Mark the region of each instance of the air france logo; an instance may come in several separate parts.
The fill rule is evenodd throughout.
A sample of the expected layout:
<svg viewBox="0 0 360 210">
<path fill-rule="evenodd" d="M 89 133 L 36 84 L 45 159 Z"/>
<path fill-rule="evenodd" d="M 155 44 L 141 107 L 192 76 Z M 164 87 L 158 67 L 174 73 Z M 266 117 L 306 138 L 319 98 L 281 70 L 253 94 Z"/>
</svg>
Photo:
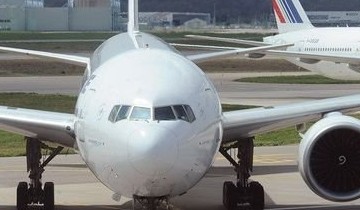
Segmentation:
<svg viewBox="0 0 360 210">
<path fill-rule="evenodd" d="M 292 0 L 273 0 L 273 4 L 274 10 L 277 16 L 281 23 L 303 23 L 303 21 L 300 16 Z"/>
</svg>

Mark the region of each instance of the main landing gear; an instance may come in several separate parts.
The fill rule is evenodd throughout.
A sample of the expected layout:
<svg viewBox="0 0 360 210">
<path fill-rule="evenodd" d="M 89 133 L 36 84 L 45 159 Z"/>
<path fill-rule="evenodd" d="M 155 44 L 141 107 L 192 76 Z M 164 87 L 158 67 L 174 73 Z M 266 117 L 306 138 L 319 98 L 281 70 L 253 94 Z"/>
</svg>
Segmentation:
<svg viewBox="0 0 360 210">
<path fill-rule="evenodd" d="M 50 182 L 45 183 L 44 187 L 42 187 L 42 183 L 41 181 L 43 172 L 45 171 L 45 167 L 54 157 L 60 153 L 63 147 L 52 148 L 42 143 L 37 139 L 30 138 L 26 137 L 26 148 L 27 166 L 27 170 L 29 173 L 30 183 L 24 182 L 19 182 L 17 189 L 17 210 L 27 210 L 29 205 L 43 205 L 45 210 L 54 210 L 54 183 Z M 46 160 L 41 163 L 42 154 L 41 153 L 41 149 L 46 149 L 51 150 L 51 153 Z"/>
<path fill-rule="evenodd" d="M 235 168 L 237 175 L 237 181 L 235 185 L 233 182 L 228 181 L 224 183 L 223 188 L 223 203 L 226 209 L 230 210 L 242 208 L 257 210 L 264 210 L 264 190 L 260 183 L 256 182 L 249 182 L 250 174 L 253 168 L 253 148 L 254 150 L 253 138 L 243 140 L 234 142 L 234 143 L 220 146 L 220 152 Z M 237 157 L 239 161 L 237 163 L 227 151 L 233 148 L 237 148 L 238 152 Z"/>
</svg>

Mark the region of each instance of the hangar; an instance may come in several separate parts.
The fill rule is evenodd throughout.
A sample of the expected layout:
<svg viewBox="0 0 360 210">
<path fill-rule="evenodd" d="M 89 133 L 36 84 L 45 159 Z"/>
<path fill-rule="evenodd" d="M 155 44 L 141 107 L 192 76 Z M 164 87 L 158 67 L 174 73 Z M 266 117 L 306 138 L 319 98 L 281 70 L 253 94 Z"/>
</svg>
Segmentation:
<svg viewBox="0 0 360 210">
<path fill-rule="evenodd" d="M 61 7 L 44 7 L 44 0 L 0 0 L 0 30 L 13 31 L 82 31 L 97 30 L 101 31 L 114 30 L 119 30 L 120 8 L 121 10 L 120 0 L 69 0 Z"/>
</svg>

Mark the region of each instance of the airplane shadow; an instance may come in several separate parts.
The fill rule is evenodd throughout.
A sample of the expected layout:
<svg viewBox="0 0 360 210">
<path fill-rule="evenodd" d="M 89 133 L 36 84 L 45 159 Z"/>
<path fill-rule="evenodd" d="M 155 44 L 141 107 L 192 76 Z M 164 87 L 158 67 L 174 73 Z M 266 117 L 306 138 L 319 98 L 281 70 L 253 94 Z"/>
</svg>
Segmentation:
<svg viewBox="0 0 360 210">
<path fill-rule="evenodd" d="M 295 165 L 267 165 L 265 166 L 254 166 L 252 175 L 263 175 L 276 174 L 287 173 L 298 172 L 298 167 Z M 236 174 L 233 167 L 229 166 L 222 166 L 220 167 L 212 167 L 209 171 L 207 175 L 208 176 L 235 176 Z"/>
<path fill-rule="evenodd" d="M 88 168 L 86 164 L 60 164 L 54 163 L 56 164 L 48 164 L 48 166 L 53 167 L 59 167 L 74 168 Z"/>
<path fill-rule="evenodd" d="M 267 165 L 265 166 L 254 166 L 252 175 L 263 175 L 274 174 L 287 173 L 298 172 L 298 167 L 295 165 Z M 226 175 L 224 176 L 231 175 L 235 175 L 235 173 L 233 167 L 229 166 L 212 166 L 207 175 L 214 176 L 221 176 Z M 49 166 L 54 167 L 58 167 L 77 168 L 84 168 L 84 169 L 88 168 L 86 164 L 49 164 Z"/>
<path fill-rule="evenodd" d="M 266 206 L 265 209 L 270 210 L 275 210 L 279 209 L 284 210 L 305 210 L 303 209 L 310 210 L 355 210 L 360 209 L 360 205 L 275 205 L 273 206 Z M 121 210 L 132 210 L 132 202 L 128 202 L 123 205 L 118 206 L 114 205 L 70 205 L 66 206 L 62 205 L 57 205 L 55 210 L 110 210 L 114 209 Z M 184 208 L 180 206 L 174 206 L 170 209 L 175 210 L 226 210 L 222 205 L 212 206 L 202 205 L 204 206 L 199 206 L 187 208 Z M 16 206 L 4 206 L 0 205 L 0 210 L 16 210 Z M 45 210 L 41 207 L 35 207 L 34 208 L 30 208 L 27 210 Z M 158 210 L 162 210 L 166 208 L 161 208 Z M 247 208 L 241 208 L 243 210 Z"/>
</svg>

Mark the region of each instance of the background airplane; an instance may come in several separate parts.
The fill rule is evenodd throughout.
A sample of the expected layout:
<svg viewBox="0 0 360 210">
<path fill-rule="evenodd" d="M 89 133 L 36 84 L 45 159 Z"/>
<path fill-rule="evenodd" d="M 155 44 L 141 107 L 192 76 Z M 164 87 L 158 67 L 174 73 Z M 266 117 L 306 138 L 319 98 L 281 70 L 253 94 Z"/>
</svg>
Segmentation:
<svg viewBox="0 0 360 210">
<path fill-rule="evenodd" d="M 191 35 L 187 36 L 193 38 L 214 40 L 232 43 L 244 44 L 252 46 L 270 46 L 276 44 L 294 44 L 283 50 L 271 50 L 252 54 L 248 54 L 248 58 L 261 58 L 267 55 L 284 58 L 289 61 L 303 68 L 334 79 L 353 80 L 360 80 L 360 28 L 356 27 L 337 27 L 317 28 L 312 25 L 307 16 L 303 8 L 298 0 L 273 0 L 273 8 L 279 32 L 278 35 L 265 37 L 262 42 L 246 40 L 233 39 L 204 36 Z"/>
<path fill-rule="evenodd" d="M 249 180 L 253 164 L 254 137 L 259 134 L 309 121 L 318 120 L 302 137 L 299 156 L 299 169 L 305 181 L 312 190 L 323 198 L 334 201 L 348 201 L 360 198 L 360 181 L 358 177 L 360 170 L 360 121 L 344 114 L 360 110 L 360 95 L 356 95 L 281 106 L 226 112 L 222 112 L 220 100 L 213 85 L 203 72 L 193 63 L 216 58 L 279 48 L 289 45 L 263 46 L 257 48 L 229 50 L 185 57 L 159 38 L 138 30 L 138 0 L 129 0 L 129 17 L 128 32 L 117 35 L 104 42 L 90 58 L 2 47 L 2 51 L 19 53 L 67 62 L 86 67 L 83 84 L 79 95 L 74 114 L 69 114 L 0 106 L 0 129 L 24 135 L 27 143 L 26 152 L 30 182 L 20 182 L 17 189 L 17 209 L 22 210 L 34 204 L 43 204 L 46 210 L 54 210 L 54 184 L 50 182 L 43 184 L 41 180 L 45 167 L 65 146 L 77 149 L 84 161 L 96 177 L 115 194 L 114 199 L 120 196 L 131 197 L 148 209 L 156 209 L 161 201 L 184 194 L 203 178 L 211 166 L 218 151 L 235 167 L 236 183 L 228 181 L 223 184 L 223 204 L 228 209 L 234 209 L 240 204 L 247 204 L 253 209 L 264 209 L 264 190 L 260 183 Z M 48 142 L 59 144 L 47 159 L 41 162 L 41 148 L 49 148 Z M 238 150 L 237 160 L 229 155 L 228 151 L 234 148 Z"/>
</svg>

